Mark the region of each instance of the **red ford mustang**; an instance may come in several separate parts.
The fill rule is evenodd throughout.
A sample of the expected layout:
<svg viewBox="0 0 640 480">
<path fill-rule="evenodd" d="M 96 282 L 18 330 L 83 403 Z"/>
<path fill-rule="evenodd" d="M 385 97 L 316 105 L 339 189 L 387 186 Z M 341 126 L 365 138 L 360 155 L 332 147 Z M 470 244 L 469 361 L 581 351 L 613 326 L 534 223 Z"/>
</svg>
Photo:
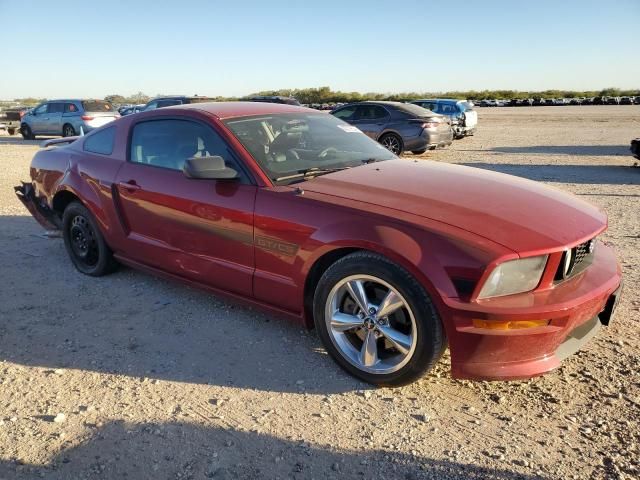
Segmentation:
<svg viewBox="0 0 640 480">
<path fill-rule="evenodd" d="M 550 371 L 610 321 L 620 293 L 621 272 L 612 249 L 597 239 L 607 226 L 606 214 L 577 198 L 534 182 L 473 168 L 398 158 L 350 125 L 322 112 L 286 105 L 235 102 L 177 106 L 124 117 L 66 145 L 39 151 L 31 162 L 31 182 L 15 188 L 19 197 L 44 228 L 62 230 L 65 246 L 75 267 L 84 274 L 97 276 L 109 273 L 120 263 L 193 284 L 278 311 L 315 328 L 329 353 L 345 370 L 370 383 L 395 386 L 414 381 L 431 368 L 449 344 L 454 377 L 480 379 L 520 379 Z"/>
</svg>

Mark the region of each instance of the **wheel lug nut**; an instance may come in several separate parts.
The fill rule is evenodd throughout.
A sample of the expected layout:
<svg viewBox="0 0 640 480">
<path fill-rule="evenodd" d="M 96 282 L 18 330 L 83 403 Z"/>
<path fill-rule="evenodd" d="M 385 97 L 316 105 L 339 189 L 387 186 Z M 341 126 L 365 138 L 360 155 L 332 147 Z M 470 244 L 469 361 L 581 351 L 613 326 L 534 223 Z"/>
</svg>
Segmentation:
<svg viewBox="0 0 640 480">
<path fill-rule="evenodd" d="M 373 308 L 369 308 L 369 312 L 370 314 L 374 314 L 376 311 L 376 309 L 372 307 Z"/>
</svg>

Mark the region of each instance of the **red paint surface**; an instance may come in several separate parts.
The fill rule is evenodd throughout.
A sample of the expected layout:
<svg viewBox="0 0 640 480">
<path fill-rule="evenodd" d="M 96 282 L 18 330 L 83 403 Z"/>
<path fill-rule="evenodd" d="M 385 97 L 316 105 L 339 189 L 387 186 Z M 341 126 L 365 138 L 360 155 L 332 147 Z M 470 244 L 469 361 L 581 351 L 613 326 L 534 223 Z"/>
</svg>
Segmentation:
<svg viewBox="0 0 640 480">
<path fill-rule="evenodd" d="M 606 214 L 578 198 L 531 181 L 467 167 L 402 159 L 366 165 L 322 176 L 293 186 L 274 186 L 251 157 L 218 119 L 239 116 L 301 111 L 299 107 L 262 103 L 208 103 L 168 108 L 124 117 L 111 124 L 117 128 L 116 145 L 112 156 L 90 155 L 82 151 L 83 138 L 66 148 L 41 151 L 33 159 L 31 173 L 36 193 L 55 208 L 54 197 L 71 191 L 94 213 L 109 245 L 120 261 L 292 316 L 310 325 L 303 295 L 308 274 L 322 256 L 338 249 L 365 249 L 381 253 L 407 269 L 423 285 L 433 299 L 448 334 L 454 376 L 472 378 L 522 378 L 543 373 L 559 365 L 553 352 L 573 328 L 596 315 L 621 281 L 621 272 L 611 248 L 599 243 L 593 264 L 584 272 L 558 286 L 551 282 L 562 251 L 602 232 L 606 227 Z M 127 163 L 128 131 L 137 120 L 180 115 L 206 122 L 221 134 L 250 172 L 253 186 L 225 181 L 187 179 L 180 172 Z M 483 301 L 475 299 L 482 281 L 496 264 L 507 259 L 544 253 L 550 255 L 547 271 L 536 291 Z M 551 326 L 510 332 L 484 331 L 472 328 L 471 319 L 550 319 Z M 478 284 L 473 295 L 459 296 L 452 279 L 465 278 Z M 127 188 L 127 181 L 137 184 L 137 189 Z"/>
</svg>

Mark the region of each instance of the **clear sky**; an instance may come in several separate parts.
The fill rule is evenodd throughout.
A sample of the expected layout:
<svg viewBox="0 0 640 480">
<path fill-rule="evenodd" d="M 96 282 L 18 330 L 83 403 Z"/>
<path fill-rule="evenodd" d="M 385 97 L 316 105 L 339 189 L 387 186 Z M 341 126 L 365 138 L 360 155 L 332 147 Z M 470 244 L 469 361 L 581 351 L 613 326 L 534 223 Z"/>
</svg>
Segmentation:
<svg viewBox="0 0 640 480">
<path fill-rule="evenodd" d="M 242 95 L 268 89 L 330 86 L 333 90 L 390 92 L 501 89 L 533 90 L 562 89 L 640 88 L 640 0 L 558 0 L 502 1 L 336 0 L 280 1 L 128 0 L 80 1 L 0 0 L 0 98 L 32 97 L 103 97 L 109 94 L 128 95 L 140 91 L 150 94 Z"/>
</svg>

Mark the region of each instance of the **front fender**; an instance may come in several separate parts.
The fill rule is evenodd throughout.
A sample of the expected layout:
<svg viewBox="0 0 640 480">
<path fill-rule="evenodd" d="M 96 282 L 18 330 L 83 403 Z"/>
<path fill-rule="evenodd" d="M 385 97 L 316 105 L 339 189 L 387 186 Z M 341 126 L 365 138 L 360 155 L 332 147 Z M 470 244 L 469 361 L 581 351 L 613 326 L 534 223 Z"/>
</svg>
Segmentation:
<svg viewBox="0 0 640 480">
<path fill-rule="evenodd" d="M 324 255 L 334 250 L 344 248 L 353 248 L 367 250 L 381 254 L 409 271 L 425 288 L 430 295 L 437 301 L 442 297 L 457 296 L 455 288 L 438 258 L 448 249 L 439 237 L 426 231 L 400 224 L 387 224 L 383 225 L 372 223 L 369 218 L 361 221 L 353 221 L 337 223 L 320 228 L 308 240 L 314 244 L 322 246 L 314 249 L 303 265 L 302 271 L 305 279 L 315 263 Z"/>
</svg>

